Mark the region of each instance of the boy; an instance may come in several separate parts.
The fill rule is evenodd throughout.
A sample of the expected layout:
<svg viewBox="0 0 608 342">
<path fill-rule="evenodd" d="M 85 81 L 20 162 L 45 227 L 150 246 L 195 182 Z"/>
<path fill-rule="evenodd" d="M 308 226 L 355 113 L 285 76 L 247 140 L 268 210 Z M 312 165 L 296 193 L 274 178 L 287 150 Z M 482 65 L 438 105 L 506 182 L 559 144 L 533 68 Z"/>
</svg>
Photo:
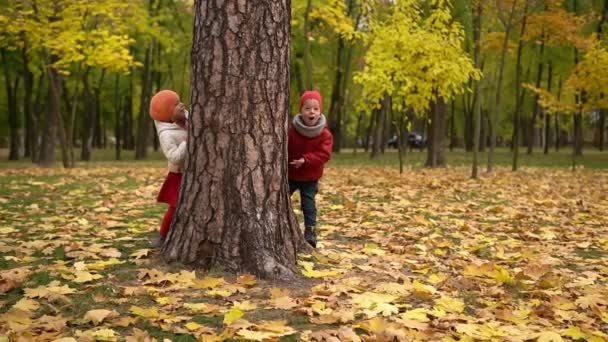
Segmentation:
<svg viewBox="0 0 608 342">
<path fill-rule="evenodd" d="M 304 236 L 306 241 L 312 246 L 316 248 L 317 243 L 315 195 L 318 191 L 318 182 L 322 175 L 324 164 L 330 159 L 333 142 L 333 136 L 326 126 L 326 119 L 322 112 L 322 97 L 318 91 L 307 91 L 300 97 L 300 112 L 294 118 L 288 133 L 288 156 L 289 164 L 288 173 L 290 193 L 300 190 L 301 208 L 304 215 L 305 227 Z"/>
</svg>

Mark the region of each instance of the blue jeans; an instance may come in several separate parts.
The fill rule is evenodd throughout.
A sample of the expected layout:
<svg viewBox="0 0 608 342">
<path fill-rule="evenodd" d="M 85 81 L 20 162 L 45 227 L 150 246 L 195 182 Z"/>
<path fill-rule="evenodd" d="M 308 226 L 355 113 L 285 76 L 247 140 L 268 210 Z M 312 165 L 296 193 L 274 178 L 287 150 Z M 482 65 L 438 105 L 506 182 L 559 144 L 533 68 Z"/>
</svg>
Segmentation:
<svg viewBox="0 0 608 342">
<path fill-rule="evenodd" d="M 290 195 L 294 193 L 296 190 L 300 190 L 301 207 L 304 217 L 305 227 L 312 227 L 316 226 L 316 211 L 315 196 L 318 191 L 318 180 L 312 181 L 303 181 L 289 180 L 289 185 Z"/>
</svg>

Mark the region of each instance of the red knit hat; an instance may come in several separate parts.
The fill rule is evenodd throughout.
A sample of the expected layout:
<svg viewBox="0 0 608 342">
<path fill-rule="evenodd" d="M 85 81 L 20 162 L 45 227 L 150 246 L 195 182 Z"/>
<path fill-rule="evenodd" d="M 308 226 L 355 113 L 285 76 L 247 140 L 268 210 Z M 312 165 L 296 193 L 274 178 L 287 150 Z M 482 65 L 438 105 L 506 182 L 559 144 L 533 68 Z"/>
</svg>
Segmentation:
<svg viewBox="0 0 608 342">
<path fill-rule="evenodd" d="M 322 112 L 322 98 L 321 94 L 317 91 L 316 90 L 312 90 L 310 91 L 305 91 L 300 98 L 300 112 L 305 102 L 305 101 L 310 99 L 314 99 L 318 101 L 321 112 Z"/>
<path fill-rule="evenodd" d="M 161 90 L 153 96 L 150 102 L 150 108 L 149 112 L 151 117 L 155 120 L 163 122 L 171 122 L 171 118 L 175 107 L 180 101 L 178 94 L 173 91 L 169 90 Z"/>
</svg>

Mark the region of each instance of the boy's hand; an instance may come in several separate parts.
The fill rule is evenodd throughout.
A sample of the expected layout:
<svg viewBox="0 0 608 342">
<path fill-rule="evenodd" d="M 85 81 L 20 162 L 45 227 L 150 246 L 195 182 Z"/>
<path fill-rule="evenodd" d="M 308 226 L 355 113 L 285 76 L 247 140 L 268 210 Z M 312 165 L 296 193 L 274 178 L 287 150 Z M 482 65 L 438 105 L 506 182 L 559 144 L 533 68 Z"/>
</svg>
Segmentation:
<svg viewBox="0 0 608 342">
<path fill-rule="evenodd" d="M 299 158 L 301 159 L 297 159 L 290 162 L 290 166 L 291 165 L 296 168 L 300 168 L 305 162 L 305 159 L 303 158 Z"/>
</svg>

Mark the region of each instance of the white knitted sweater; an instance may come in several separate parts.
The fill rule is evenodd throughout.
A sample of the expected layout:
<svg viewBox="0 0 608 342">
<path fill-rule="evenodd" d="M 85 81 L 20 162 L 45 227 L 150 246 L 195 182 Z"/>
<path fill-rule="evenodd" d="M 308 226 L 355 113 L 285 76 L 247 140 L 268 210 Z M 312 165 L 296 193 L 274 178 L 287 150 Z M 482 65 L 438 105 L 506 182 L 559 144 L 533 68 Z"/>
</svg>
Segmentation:
<svg viewBox="0 0 608 342">
<path fill-rule="evenodd" d="M 184 164 L 186 153 L 187 130 L 174 123 L 170 123 L 155 121 L 155 125 L 157 130 L 160 145 L 163 152 L 168 161 L 168 167 L 169 171 L 179 173 L 183 171 Z"/>
</svg>

